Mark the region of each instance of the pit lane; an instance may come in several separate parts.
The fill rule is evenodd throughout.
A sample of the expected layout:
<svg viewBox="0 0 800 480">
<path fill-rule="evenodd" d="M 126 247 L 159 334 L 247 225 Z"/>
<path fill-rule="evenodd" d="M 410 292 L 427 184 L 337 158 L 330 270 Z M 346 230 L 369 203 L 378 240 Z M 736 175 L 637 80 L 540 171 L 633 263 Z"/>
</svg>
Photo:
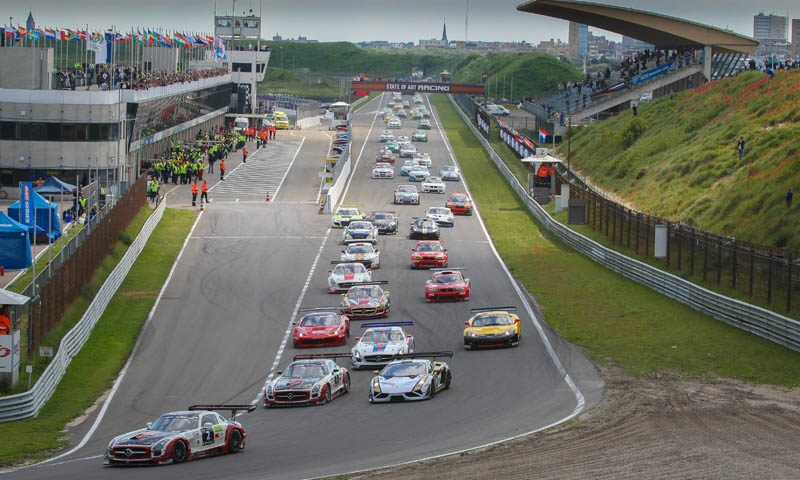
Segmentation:
<svg viewBox="0 0 800 480">
<path fill-rule="evenodd" d="M 279 369 L 285 367 L 296 352 L 289 344 L 279 356 L 286 330 L 322 243 L 321 255 L 301 302 L 303 307 L 338 304 L 338 296 L 325 293 L 329 260 L 339 260 L 341 230 L 328 231 L 329 217 L 317 214 L 317 206 L 305 204 L 316 190 L 320 157 L 300 154 L 288 175 L 278 204 L 212 205 L 201 219 L 167 289 L 126 376 L 97 431 L 86 446 L 58 466 L 44 465 L 15 472 L 8 478 L 51 478 L 55 474 L 65 478 L 134 478 L 145 474 L 153 479 L 181 477 L 302 478 L 331 475 L 431 457 L 499 441 L 559 422 L 576 412 L 577 398 L 557 367 L 491 247 L 477 216 L 456 218 L 455 228 L 442 230 L 442 239 L 449 250 L 450 266 L 465 266 L 472 283 L 472 300 L 462 303 L 425 304 L 423 287 L 431 272 L 410 269 L 408 263 L 413 242 L 404 236 L 412 216 L 422 216 L 428 207 L 443 205 L 446 195 L 423 194 L 420 206 L 391 205 L 394 184 L 406 182 L 397 164 L 395 181 L 369 178 L 383 122 L 374 115 L 354 115 L 354 152 L 364 151 L 355 169 L 344 203 L 364 205 L 365 210 L 391 210 L 401 215 L 400 235 L 380 238 L 381 265 L 372 278 L 388 280 L 393 303 L 389 321 L 412 320 L 417 350 L 452 350 L 453 386 L 431 401 L 403 404 L 369 405 L 366 397 L 371 371 L 352 371 L 352 392 L 326 406 L 255 411 L 240 418 L 247 431 L 247 449 L 242 453 L 175 466 L 149 469 L 104 469 L 99 458 L 79 460 L 101 454 L 112 436 L 140 427 L 163 412 L 182 409 L 193 403 L 248 403 L 258 394 L 277 356 Z M 495 305 L 517 305 L 523 322 L 523 340 L 518 348 L 471 352 L 462 350 L 462 332 L 470 308 Z M 550 344 L 590 408 L 600 397 L 603 382 L 583 355 L 542 326 Z M 434 117 L 428 143 L 416 144 L 432 155 L 434 173 L 442 164 L 451 164 L 449 149 Z M 406 119 L 395 135 L 411 135 L 417 122 Z M 383 94 L 361 111 L 374 111 L 387 101 Z M 464 191 L 462 184 L 447 182 L 448 191 Z M 349 351 L 349 346 L 312 351 Z M 359 334 L 358 322 L 353 322 L 353 337 Z"/>
</svg>

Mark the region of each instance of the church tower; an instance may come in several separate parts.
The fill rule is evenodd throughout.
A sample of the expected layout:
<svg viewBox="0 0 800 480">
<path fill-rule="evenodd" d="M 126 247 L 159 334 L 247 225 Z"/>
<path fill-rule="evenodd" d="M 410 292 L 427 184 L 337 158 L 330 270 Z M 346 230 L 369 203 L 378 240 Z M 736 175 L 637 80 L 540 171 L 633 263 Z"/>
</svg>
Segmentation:
<svg viewBox="0 0 800 480">
<path fill-rule="evenodd" d="M 444 20 L 443 25 L 442 42 L 446 45 L 448 44 L 448 40 L 446 30 L 446 20 L 445 22 Z"/>
</svg>

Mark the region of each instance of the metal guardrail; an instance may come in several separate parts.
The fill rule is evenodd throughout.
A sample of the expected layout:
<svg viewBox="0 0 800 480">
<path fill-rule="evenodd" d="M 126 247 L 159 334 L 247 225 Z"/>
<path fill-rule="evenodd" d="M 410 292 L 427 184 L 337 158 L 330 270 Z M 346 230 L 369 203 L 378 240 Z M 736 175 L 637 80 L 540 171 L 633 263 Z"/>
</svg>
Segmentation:
<svg viewBox="0 0 800 480">
<path fill-rule="evenodd" d="M 760 307 L 713 292 L 688 281 L 612 250 L 574 231 L 552 218 L 547 211 L 532 198 L 488 142 L 484 139 L 457 105 L 452 96 L 448 95 L 453 106 L 488 153 L 509 184 L 531 212 L 548 230 L 569 246 L 608 268 L 628 278 L 689 306 L 714 318 L 794 350 L 800 351 L 800 322 Z"/>
<path fill-rule="evenodd" d="M 132 267 L 164 213 L 167 201 L 162 201 L 145 223 L 125 254 L 103 284 L 80 320 L 62 339 L 52 360 L 34 386 L 25 392 L 0 398 L 0 422 L 15 421 L 35 417 L 52 395 L 66 371 L 73 357 L 78 354 L 112 298 Z"/>
</svg>

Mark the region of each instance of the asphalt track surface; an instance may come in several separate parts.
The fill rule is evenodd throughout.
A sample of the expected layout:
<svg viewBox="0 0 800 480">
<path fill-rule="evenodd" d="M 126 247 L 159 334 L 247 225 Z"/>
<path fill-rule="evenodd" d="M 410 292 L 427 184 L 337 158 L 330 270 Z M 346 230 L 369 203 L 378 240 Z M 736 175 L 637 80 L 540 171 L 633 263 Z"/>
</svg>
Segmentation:
<svg viewBox="0 0 800 480">
<path fill-rule="evenodd" d="M 372 371 L 351 371 L 352 392 L 324 406 L 275 409 L 260 408 L 239 418 L 247 430 L 247 447 L 242 453 L 162 467 L 103 468 L 102 455 L 111 437 L 140 427 L 163 413 L 199 403 L 249 403 L 259 396 L 270 371 L 284 368 L 298 351 L 283 343 L 296 307 L 337 305 L 340 297 L 326 293 L 326 280 L 331 260 L 339 260 L 341 230 L 329 229 L 330 217 L 319 213 L 315 202 L 322 159 L 319 146 L 300 152 L 273 203 L 212 203 L 198 222 L 126 374 L 96 431 L 83 448 L 57 461 L 8 473 L 6 478 L 133 479 L 146 475 L 150 480 L 178 478 L 305 478 L 331 475 L 401 463 L 485 445 L 558 423 L 576 412 L 576 394 L 564 380 L 504 270 L 494 254 L 477 216 L 457 217 L 454 229 L 442 229 L 442 239 L 449 251 L 450 267 L 465 266 L 472 283 L 472 298 L 469 302 L 432 304 L 424 303 L 424 285 L 431 272 L 409 269 L 410 250 L 416 243 L 405 236 L 412 216 L 422 216 L 427 207 L 443 205 L 447 195 L 423 194 L 421 206 L 391 205 L 394 183 L 406 183 L 397 163 L 395 180 L 369 179 L 378 145 L 377 136 L 385 128 L 375 111 L 390 98 L 384 94 L 354 114 L 353 177 L 343 203 L 364 205 L 365 210 L 392 210 L 400 214 L 400 234 L 380 238 L 381 265 L 372 278 L 388 280 L 393 303 L 388 321 L 412 320 L 417 351 L 452 350 L 456 353 L 448 362 L 453 372 L 452 387 L 432 400 L 402 404 L 370 405 L 367 398 Z M 518 348 L 465 352 L 461 333 L 470 308 L 515 304 L 523 321 L 523 338 Z M 590 408 L 601 398 L 603 383 L 594 367 L 582 353 L 556 336 L 542 324 L 553 349 Z M 435 114 L 428 144 L 417 145 L 433 157 L 433 171 L 452 162 Z M 417 122 L 407 119 L 395 134 L 411 136 Z M 349 352 L 353 339 L 347 347 L 306 350 L 302 353 Z M 96 418 L 92 416 L 72 433 L 79 439 Z M 296 132 L 326 144 L 324 132 Z M 463 183 L 447 182 L 448 191 L 464 191 Z M 360 321 L 352 322 L 353 337 L 358 335 Z"/>
</svg>

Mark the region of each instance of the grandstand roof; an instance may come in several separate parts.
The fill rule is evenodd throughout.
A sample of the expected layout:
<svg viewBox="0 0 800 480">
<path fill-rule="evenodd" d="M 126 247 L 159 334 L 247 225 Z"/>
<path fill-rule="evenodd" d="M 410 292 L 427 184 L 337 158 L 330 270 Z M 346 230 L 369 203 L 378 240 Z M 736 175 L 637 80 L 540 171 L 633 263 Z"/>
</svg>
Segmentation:
<svg viewBox="0 0 800 480">
<path fill-rule="evenodd" d="M 517 6 L 518 11 L 538 14 L 580 23 L 610 31 L 646 42 L 662 49 L 711 46 L 714 53 L 733 53 L 754 54 L 759 42 L 746 36 L 722 29 L 669 16 L 623 7 L 573 0 L 532 0 Z"/>
</svg>

